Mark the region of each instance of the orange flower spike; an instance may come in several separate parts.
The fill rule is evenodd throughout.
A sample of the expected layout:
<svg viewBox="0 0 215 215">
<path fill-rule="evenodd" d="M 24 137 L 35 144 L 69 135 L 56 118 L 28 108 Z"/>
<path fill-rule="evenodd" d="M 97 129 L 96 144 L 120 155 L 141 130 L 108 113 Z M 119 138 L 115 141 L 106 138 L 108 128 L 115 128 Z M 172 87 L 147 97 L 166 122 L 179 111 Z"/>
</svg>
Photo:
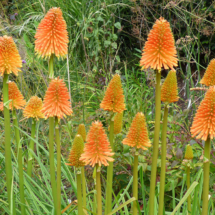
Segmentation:
<svg viewBox="0 0 215 215">
<path fill-rule="evenodd" d="M 143 50 L 142 57 L 140 61 L 140 66 L 147 69 L 147 68 L 151 67 L 152 69 L 160 71 L 163 66 L 165 70 L 166 69 L 169 69 L 174 70 L 173 66 L 178 66 L 178 62 L 177 55 L 174 38 L 171 30 L 169 22 L 167 22 L 164 18 L 160 17 L 160 19 L 156 20 L 155 24 L 154 24 L 152 29 L 149 34 Z"/>
<path fill-rule="evenodd" d="M 112 162 L 115 160 L 111 157 L 115 154 L 112 151 L 111 147 L 104 129 L 101 122 L 100 121 L 97 121 L 93 122 L 87 135 L 87 138 L 84 150 L 84 152 L 81 156 L 80 160 L 85 161 L 86 165 L 90 165 L 94 167 L 97 163 L 100 167 L 103 163 L 103 165 L 108 166 L 109 165 L 108 161 Z"/>
<path fill-rule="evenodd" d="M 26 101 L 25 101 L 23 96 L 19 90 L 17 86 L 14 82 L 9 82 L 8 85 L 8 90 L 9 100 L 12 100 L 9 103 L 9 109 L 12 110 L 13 108 L 18 109 L 24 109 L 24 107 L 26 103 Z M 3 110 L 3 102 L 0 102 L 0 110 L 4 111 Z"/>
<path fill-rule="evenodd" d="M 2 37 L 0 37 L 0 76 L 4 76 L 2 75 L 7 74 L 13 73 L 17 76 L 19 71 L 21 71 L 20 68 L 22 67 L 22 63 L 21 58 L 18 51 L 16 46 L 12 38 L 13 37 L 4 36 Z"/>
<path fill-rule="evenodd" d="M 72 148 L 70 152 L 69 159 L 68 158 L 69 163 L 65 164 L 67 165 L 74 166 L 78 168 L 86 165 L 85 164 L 84 162 L 80 160 L 81 154 L 83 154 L 84 150 L 84 143 L 83 139 L 81 135 L 77 134 L 75 137 Z"/>
<path fill-rule="evenodd" d="M 200 105 L 194 118 L 191 130 L 192 137 L 195 137 L 195 135 L 197 139 L 201 139 L 205 141 L 206 141 L 209 136 L 211 140 L 215 137 L 215 87 L 210 87 L 208 91 L 206 92 L 205 97 L 200 104 Z"/>
<path fill-rule="evenodd" d="M 80 134 L 82 136 L 84 143 L 86 140 L 86 132 L 85 125 L 83 124 L 79 124 L 78 130 L 77 134 Z"/>
<path fill-rule="evenodd" d="M 133 120 L 130 128 L 126 137 L 123 141 L 122 143 L 126 145 L 128 145 L 132 147 L 141 148 L 144 150 L 147 150 L 146 146 L 147 147 L 151 147 L 150 141 L 148 135 L 147 127 L 145 117 L 143 113 L 139 112 L 140 113 L 137 113 Z"/>
<path fill-rule="evenodd" d="M 65 56 L 68 52 L 68 41 L 69 43 L 68 37 L 67 26 L 65 20 L 63 19 L 62 12 L 60 8 L 52 7 L 47 13 L 40 23 L 37 29 L 35 37 L 36 38 L 35 45 L 35 52 L 43 58 L 50 57 L 52 53 L 53 54 L 54 54 L 58 57 L 65 57 Z"/>
<path fill-rule="evenodd" d="M 169 103 L 176 102 L 179 100 L 178 93 L 177 80 L 176 76 L 176 72 L 174 71 L 170 71 L 167 76 L 161 88 L 161 101 Z"/>
<path fill-rule="evenodd" d="M 126 110 L 125 105 L 123 91 L 120 77 L 117 73 L 112 79 L 109 84 L 105 93 L 105 95 L 100 105 L 100 108 L 104 109 L 104 110 L 116 112 L 120 113 Z"/>
<path fill-rule="evenodd" d="M 114 133 L 115 135 L 121 133 L 122 127 L 123 113 L 124 112 L 120 113 L 117 113 L 115 117 L 114 118 Z"/>
<path fill-rule="evenodd" d="M 73 113 L 69 99 L 70 99 L 68 90 L 65 83 L 64 83 L 62 79 L 56 78 L 57 79 L 52 79 L 51 83 L 50 83 L 45 95 L 44 102 L 42 110 L 42 112 L 45 116 L 46 117 L 55 117 L 62 118 L 66 115 L 70 115 Z"/>
<path fill-rule="evenodd" d="M 215 59 L 212 59 L 209 64 L 203 77 L 201 81 L 200 82 L 200 83 L 205 85 L 208 86 L 214 86 L 215 84 Z"/>
<path fill-rule="evenodd" d="M 42 113 L 42 106 L 43 104 L 41 98 L 40 98 L 36 96 L 32 96 L 28 102 L 25 108 L 23 113 L 24 117 L 29 118 L 34 118 L 38 120 L 40 118 L 44 118 L 44 115 Z"/>
</svg>

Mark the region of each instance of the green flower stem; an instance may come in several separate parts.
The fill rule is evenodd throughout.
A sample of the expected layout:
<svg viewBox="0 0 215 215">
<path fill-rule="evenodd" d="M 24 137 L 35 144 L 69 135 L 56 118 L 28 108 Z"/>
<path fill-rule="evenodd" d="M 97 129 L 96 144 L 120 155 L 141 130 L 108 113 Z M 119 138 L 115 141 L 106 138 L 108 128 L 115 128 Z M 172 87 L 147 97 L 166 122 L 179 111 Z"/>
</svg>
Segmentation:
<svg viewBox="0 0 215 215">
<path fill-rule="evenodd" d="M 34 141 L 31 139 L 29 145 L 28 156 L 28 164 L 27 169 L 27 173 L 31 178 L 32 172 L 33 160 L 33 156 L 32 151 L 34 151 Z M 32 138 L 34 139 L 35 137 L 36 124 L 36 120 L 32 118 L 32 123 L 31 134 L 31 138 Z"/>
<path fill-rule="evenodd" d="M 190 187 L 190 167 L 188 164 L 187 169 L 187 191 Z M 187 200 L 188 202 L 188 215 L 191 215 L 191 196 L 189 195 Z"/>
<path fill-rule="evenodd" d="M 11 208 L 11 204 L 12 200 L 11 195 L 12 177 L 12 170 L 11 151 L 11 141 L 10 143 L 11 138 L 10 119 L 10 115 L 9 110 L 5 105 L 4 107 L 4 121 L 5 139 L 5 160 L 6 178 L 7 190 L 8 198 L 9 208 Z M 6 73 L 3 77 L 3 102 L 4 104 L 9 101 L 8 90 L 8 76 Z"/>
<path fill-rule="evenodd" d="M 208 215 L 208 203 L 209 187 L 209 178 L 210 162 L 210 158 L 211 142 L 209 136 L 205 142 L 204 154 L 204 158 L 206 159 L 204 162 L 204 173 L 203 190 L 203 202 L 202 211 L 202 215 Z"/>
<path fill-rule="evenodd" d="M 56 184 L 55 173 L 54 156 L 54 127 L 55 129 L 54 117 L 50 117 L 49 120 L 49 155 L 50 169 L 51 183 L 53 199 L 54 203 L 55 211 L 57 211 L 57 189 Z"/>
<path fill-rule="evenodd" d="M 86 181 L 85 176 L 84 167 L 85 166 L 81 167 L 81 171 L 82 185 L 83 199 L 83 207 L 86 208 Z"/>
<path fill-rule="evenodd" d="M 60 215 L 61 213 L 61 152 L 60 139 L 59 128 L 58 119 L 56 116 L 55 121 L 55 131 L 56 135 L 57 151 L 57 215 Z"/>
<path fill-rule="evenodd" d="M 153 150 L 152 167 L 151 172 L 150 187 L 149 206 L 149 215 L 154 215 L 154 205 L 155 191 L 156 181 L 157 163 L 158 154 L 159 138 L 160 129 L 161 107 L 161 89 L 160 84 L 161 74 L 160 72 L 156 72 L 156 86 L 155 105 L 155 122 L 154 137 Z"/>
<path fill-rule="evenodd" d="M 12 113 L 13 115 L 13 122 L 15 133 L 16 142 L 18 151 L 18 161 L 19 179 L 20 196 L 21 208 L 21 214 L 24 215 L 26 214 L 25 202 L 24 191 L 24 179 L 23 172 L 22 155 L 22 145 L 20 139 L 20 134 L 18 128 L 18 122 L 17 118 L 16 111 L 14 108 Z"/>
<path fill-rule="evenodd" d="M 82 200 L 82 195 L 81 180 L 81 170 L 79 167 L 77 170 L 77 191 L 78 207 L 78 215 L 83 215 L 83 211 Z"/>
<path fill-rule="evenodd" d="M 49 61 L 49 78 L 52 79 L 54 78 L 54 71 L 53 66 L 54 58 L 54 54 L 51 54 Z"/>
<path fill-rule="evenodd" d="M 102 215 L 102 204 L 101 191 L 101 187 L 100 172 L 100 168 L 98 164 L 96 164 L 96 184 L 97 200 L 97 215 Z"/>
<path fill-rule="evenodd" d="M 109 166 L 107 168 L 107 175 L 106 190 L 106 194 L 105 211 L 105 215 L 109 214 L 111 212 L 112 208 L 112 191 L 113 173 L 113 162 L 109 162 Z M 112 150 L 114 152 L 114 120 L 114 115 L 112 112 L 110 119 L 110 126 L 109 139 Z"/>
<path fill-rule="evenodd" d="M 159 206 L 158 215 L 163 215 L 164 201 L 164 193 L 165 183 L 166 165 L 166 143 L 167 125 L 168 107 L 169 106 L 165 105 L 164 110 L 163 124 L 162 133 L 162 141 L 161 158 L 161 168 L 160 185 L 159 202 Z"/>
<path fill-rule="evenodd" d="M 136 199 L 136 201 L 134 201 L 133 206 L 133 215 L 137 215 L 138 210 L 137 206 L 138 198 L 138 153 L 136 150 L 134 157 L 133 175 L 133 197 L 137 198 Z"/>
</svg>

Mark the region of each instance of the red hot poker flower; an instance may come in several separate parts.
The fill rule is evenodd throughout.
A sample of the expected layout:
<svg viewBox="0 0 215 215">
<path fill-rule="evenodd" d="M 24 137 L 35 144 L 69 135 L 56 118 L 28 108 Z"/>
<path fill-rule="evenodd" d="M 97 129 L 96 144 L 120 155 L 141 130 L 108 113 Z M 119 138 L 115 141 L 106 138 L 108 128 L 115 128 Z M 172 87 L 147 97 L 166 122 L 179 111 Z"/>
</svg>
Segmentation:
<svg viewBox="0 0 215 215">
<path fill-rule="evenodd" d="M 200 82 L 200 83 L 205 85 L 208 86 L 214 86 L 215 84 L 215 59 L 212 59 L 209 64 L 203 77 L 201 81 Z"/>
<path fill-rule="evenodd" d="M 120 113 L 124 111 L 125 109 L 125 105 L 123 91 L 120 77 L 117 73 L 112 79 L 109 84 L 105 93 L 105 95 L 100 105 L 100 108 L 104 109 L 104 110 L 116 112 Z"/>
<path fill-rule="evenodd" d="M 24 107 L 26 103 L 26 101 L 25 101 L 23 96 L 19 90 L 17 86 L 14 82 L 9 82 L 8 85 L 8 90 L 9 100 L 12 100 L 9 103 L 9 109 L 12 110 L 13 108 L 18 109 L 24 109 Z M 3 102 L 0 102 L 0 110 L 3 111 Z"/>
<path fill-rule="evenodd" d="M 34 118 L 38 120 L 40 118 L 44 118 L 44 115 L 42 113 L 42 106 L 43 104 L 41 98 L 40 98 L 36 96 L 32 96 L 28 102 L 25 108 L 23 113 L 24 117 L 29 118 Z"/>
<path fill-rule="evenodd" d="M 62 79 L 57 78 L 52 80 L 46 92 L 43 105 L 42 112 L 45 116 L 46 117 L 53 117 L 64 118 L 62 117 L 66 115 L 70 115 L 73 113 L 69 99 L 70 99 L 68 90 L 65 84 Z"/>
<path fill-rule="evenodd" d="M 44 18 L 39 25 L 35 36 L 36 39 L 35 44 L 35 49 L 36 53 L 42 57 L 42 58 L 51 56 L 51 54 L 55 54 L 58 57 L 63 57 L 67 54 L 68 50 L 68 41 L 69 43 L 67 28 L 65 20 L 63 19 L 62 12 L 60 8 L 59 8 L 54 7 L 49 10 Z"/>
<path fill-rule="evenodd" d="M 194 118 L 193 125 L 192 123 L 191 131 L 192 137 L 195 137 L 195 135 L 197 139 L 201 139 L 205 141 L 206 141 L 209 136 L 211 140 L 212 139 L 215 137 L 215 87 L 210 87 L 208 91 L 206 92 L 205 97 L 200 104 L 200 105 Z"/>
<path fill-rule="evenodd" d="M 90 165 L 94 167 L 97 163 L 100 167 L 103 163 L 103 165 L 108 166 L 109 165 L 108 161 L 110 161 L 111 162 L 115 160 L 111 157 L 115 154 L 112 151 L 110 144 L 104 130 L 101 122 L 100 121 L 97 121 L 93 122 L 87 135 L 87 138 L 84 150 L 84 152 L 81 156 L 80 160 L 84 161 L 85 163 Z"/>
<path fill-rule="evenodd" d="M 150 140 L 149 140 L 147 128 L 144 114 L 140 112 L 138 113 L 137 113 L 133 120 L 130 128 L 126 137 L 123 141 L 122 143 L 126 145 L 128 145 L 132 147 L 141 148 L 144 150 L 147 150 L 146 146 L 147 147 L 151 147 Z"/>
<path fill-rule="evenodd" d="M 2 37 L 0 37 L 0 76 L 4 76 L 2 75 L 7 74 L 13 73 L 17 76 L 19 71 L 21 71 L 20 68 L 22 67 L 22 63 L 21 58 L 19 54 L 16 46 L 12 38 L 13 37 L 4 36 Z"/>
<path fill-rule="evenodd" d="M 151 67 L 152 69 L 160 71 L 163 66 L 165 70 L 166 69 L 169 69 L 174 70 L 173 66 L 178 66 L 178 62 L 177 55 L 174 38 L 171 30 L 169 22 L 167 22 L 164 18 L 160 17 L 160 19 L 156 20 L 155 25 L 154 23 L 153 28 L 149 33 L 147 41 L 143 50 L 142 57 L 140 61 L 140 66 L 141 66 L 147 69 L 147 68 Z"/>
<path fill-rule="evenodd" d="M 176 72 L 174 71 L 170 71 L 167 76 L 161 88 L 161 101 L 169 103 L 176 102 L 177 102 L 179 98 L 178 95 L 178 90 L 177 83 Z"/>
</svg>

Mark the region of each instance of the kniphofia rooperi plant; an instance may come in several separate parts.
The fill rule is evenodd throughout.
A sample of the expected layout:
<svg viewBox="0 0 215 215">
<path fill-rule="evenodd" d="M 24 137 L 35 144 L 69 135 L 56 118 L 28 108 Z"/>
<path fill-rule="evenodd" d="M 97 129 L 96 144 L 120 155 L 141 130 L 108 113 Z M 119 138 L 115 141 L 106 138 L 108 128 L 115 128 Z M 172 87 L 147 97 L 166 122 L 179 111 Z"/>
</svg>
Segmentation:
<svg viewBox="0 0 215 215">
<path fill-rule="evenodd" d="M 4 115 L 4 120 L 5 142 L 5 161 L 6 177 L 6 181 L 8 197 L 8 202 L 10 209 L 13 196 L 12 198 L 13 194 L 11 197 L 12 177 L 12 172 L 11 151 L 11 140 L 10 117 L 9 108 L 7 107 L 7 103 L 9 99 L 8 94 L 8 88 L 9 74 L 12 73 L 16 75 L 21 71 L 20 69 L 22 66 L 22 61 L 16 46 L 12 38 L 13 37 L 4 36 L 0 38 L 0 76 L 3 76 L 3 97 L 4 111 L 3 109 Z M 16 210 L 14 200 L 13 203 L 13 213 L 16 214 Z M 24 209 L 21 210 L 24 211 Z"/>
<path fill-rule="evenodd" d="M 211 141 L 215 136 L 215 114 L 214 116 L 215 108 L 215 87 L 213 86 L 212 85 L 206 93 L 204 98 L 200 104 L 200 105 L 194 118 L 193 125 L 192 123 L 191 131 L 192 137 L 196 137 L 197 139 L 201 139 L 205 141 L 204 152 L 204 171 L 203 192 L 203 198 L 202 215 L 206 215 L 208 214 L 209 184 L 210 159 Z"/>
<path fill-rule="evenodd" d="M 96 167 L 96 181 L 97 201 L 97 215 L 102 215 L 102 207 L 101 188 L 100 173 L 100 169 L 102 165 L 108 166 L 110 162 L 112 162 L 115 160 L 111 157 L 115 154 L 112 151 L 111 146 L 109 142 L 106 134 L 101 122 L 100 121 L 96 121 L 94 122 L 93 122 L 87 135 L 87 138 L 86 143 L 84 148 L 84 152 L 81 156 L 80 160 L 85 161 L 86 165 L 90 165 L 93 167 L 97 166 Z"/>
<path fill-rule="evenodd" d="M 112 150 L 114 153 L 114 113 L 122 113 L 125 109 L 125 105 L 123 91 L 120 77 L 117 73 L 112 79 L 109 84 L 105 93 L 105 95 L 99 107 L 110 112 L 110 124 L 109 139 Z M 111 161 L 110 164 L 107 169 L 107 175 L 106 192 L 105 213 L 105 215 L 106 215 L 111 212 L 112 206 L 112 191 L 113 171 L 113 164 Z"/>
<path fill-rule="evenodd" d="M 77 134 L 75 137 L 70 153 L 67 165 L 73 166 L 76 168 L 76 172 L 77 190 L 78 208 L 78 215 L 82 215 L 84 214 L 83 211 L 82 197 L 81 182 L 83 180 L 81 176 L 81 167 L 82 169 L 85 165 L 85 163 L 84 162 L 80 160 L 81 154 L 83 154 L 84 148 L 84 143 L 83 139 L 81 135 Z"/>
<path fill-rule="evenodd" d="M 186 148 L 185 154 L 184 158 L 189 162 L 186 162 L 187 174 L 187 191 L 190 187 L 190 163 L 191 165 L 190 160 L 191 162 L 194 156 L 193 157 L 193 153 L 192 146 L 188 144 Z M 191 215 L 192 210 L 191 207 L 191 196 L 189 195 L 187 199 L 188 205 L 188 215 Z"/>
<path fill-rule="evenodd" d="M 159 202 L 158 215 L 163 215 L 164 201 L 164 193 L 165 184 L 166 164 L 166 150 L 167 152 L 166 145 L 167 123 L 168 113 L 169 104 L 175 102 L 177 102 L 179 98 L 178 95 L 178 91 L 176 73 L 175 71 L 170 71 L 167 76 L 161 88 L 161 101 L 165 103 L 164 109 L 163 124 L 161 141 L 162 145 L 161 152 L 161 168 L 160 183 Z"/>
<path fill-rule="evenodd" d="M 145 117 L 143 113 L 139 112 L 140 113 L 137 113 L 133 120 L 130 128 L 126 137 L 123 141 L 122 143 L 126 145 L 128 145 L 135 148 L 134 160 L 133 173 L 133 197 L 135 197 L 136 201 L 134 201 L 133 208 L 133 215 L 137 215 L 138 211 L 137 203 L 138 201 L 138 158 L 139 152 L 138 154 L 138 149 L 147 150 L 148 147 L 151 147 L 150 141 L 148 135 L 147 127 Z"/>
<path fill-rule="evenodd" d="M 215 59 L 212 59 L 209 64 L 202 79 L 201 79 L 200 83 L 203 84 L 207 86 L 215 86 Z"/>
<path fill-rule="evenodd" d="M 156 75 L 155 104 L 156 108 L 155 117 L 155 124 L 154 135 L 153 150 L 152 169 L 151 173 L 150 186 L 149 211 L 149 215 L 154 215 L 154 202 L 156 181 L 157 163 L 158 153 L 159 135 L 160 131 L 161 99 L 160 83 L 161 75 L 161 68 L 174 70 L 174 66 L 176 67 L 178 64 L 177 53 L 176 51 L 174 38 L 171 30 L 170 25 L 165 19 L 161 17 L 161 18 L 156 21 L 153 27 L 148 36 L 148 38 L 143 49 L 142 57 L 140 61 L 140 65 L 144 69 L 151 68 L 156 70 Z"/>
<path fill-rule="evenodd" d="M 66 85 L 62 79 L 56 78 L 51 81 L 45 95 L 44 100 L 42 111 L 46 118 L 49 118 L 49 152 L 50 166 L 51 182 L 55 208 L 57 212 L 57 214 L 60 214 L 61 208 L 61 152 L 60 143 L 59 124 L 59 120 L 67 115 L 71 115 L 73 113 L 69 99 L 70 99 L 68 90 L 66 86 Z M 57 148 L 57 191 L 56 188 L 55 171 L 54 162 L 54 129 L 55 129 Z"/>
<path fill-rule="evenodd" d="M 34 143 L 33 139 L 35 139 L 36 123 L 36 121 L 42 118 L 44 118 L 44 116 L 42 112 L 42 108 L 43 102 L 42 104 L 42 99 L 36 96 L 32 96 L 28 102 L 23 112 L 24 117 L 26 118 L 30 118 L 32 119 L 31 136 L 32 140 L 31 138 L 28 149 L 28 162 L 27 169 L 27 173 L 31 178 L 32 172 L 33 160 L 33 156 L 32 152 L 34 151 Z"/>
</svg>

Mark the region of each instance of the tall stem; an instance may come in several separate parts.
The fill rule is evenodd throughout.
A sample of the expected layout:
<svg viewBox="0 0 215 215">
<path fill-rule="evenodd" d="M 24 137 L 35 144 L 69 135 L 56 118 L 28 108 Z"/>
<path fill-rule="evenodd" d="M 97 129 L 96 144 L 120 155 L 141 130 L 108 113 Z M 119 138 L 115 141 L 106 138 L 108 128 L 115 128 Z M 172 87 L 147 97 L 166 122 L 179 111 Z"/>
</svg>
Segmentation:
<svg viewBox="0 0 215 215">
<path fill-rule="evenodd" d="M 167 105 L 165 105 L 164 112 L 163 122 L 162 135 L 162 141 L 161 158 L 161 168 L 160 185 L 159 202 L 159 206 L 158 215 L 163 215 L 164 199 L 164 192 L 165 182 L 166 164 L 166 141 L 167 127 L 167 123 L 168 109 Z"/>
<path fill-rule="evenodd" d="M 190 187 L 190 166 L 187 166 L 187 191 Z M 188 202 L 188 215 L 191 215 L 191 196 L 189 195 L 187 200 Z"/>
<path fill-rule="evenodd" d="M 54 203 L 55 210 L 55 214 L 57 210 L 57 193 L 56 184 L 55 173 L 54 156 L 54 130 L 55 126 L 54 121 L 54 117 L 50 117 L 49 120 L 49 155 L 50 169 L 51 183 L 53 199 Z"/>
<path fill-rule="evenodd" d="M 7 192 L 8 196 L 8 200 L 9 208 L 11 208 L 11 204 L 12 200 L 11 196 L 12 176 L 12 170 L 11 151 L 11 144 L 10 139 L 11 135 L 10 126 L 10 115 L 9 110 L 8 108 L 4 106 L 4 121 L 5 139 L 5 162 L 6 176 Z M 8 90 L 8 76 L 6 73 L 3 78 L 3 102 L 4 104 L 9 101 Z"/>
<path fill-rule="evenodd" d="M 134 159 L 133 174 L 133 197 L 135 197 L 136 201 L 134 201 L 133 206 L 133 215 L 137 215 L 137 211 L 138 211 L 137 207 L 138 197 L 138 152 L 135 152 Z"/>
<path fill-rule="evenodd" d="M 13 122 L 15 133 L 16 142 L 18 151 L 18 161 L 19 179 L 19 184 L 20 194 L 21 210 L 21 214 L 23 215 L 27 214 L 25 212 L 26 209 L 25 206 L 24 189 L 24 179 L 23 172 L 22 155 L 22 145 L 20 141 L 20 136 L 18 128 L 18 122 L 17 118 L 16 111 L 17 110 L 13 109 Z"/>
<path fill-rule="evenodd" d="M 86 208 L 86 181 L 85 176 L 84 167 L 85 166 L 81 167 L 81 171 L 82 185 L 83 199 L 83 207 Z"/>
<path fill-rule="evenodd" d="M 28 156 L 28 164 L 27 169 L 27 173 L 31 178 L 32 172 L 33 160 L 33 156 L 32 151 L 34 151 L 34 141 L 31 139 L 29 145 Z M 32 123 L 31 134 L 31 138 L 32 138 L 34 139 L 35 137 L 36 124 L 36 120 L 34 119 L 32 119 Z"/>
<path fill-rule="evenodd" d="M 57 215 L 60 215 L 61 213 L 61 152 L 60 139 L 59 128 L 58 119 L 56 116 L 55 121 L 55 129 L 56 135 L 57 151 Z"/>
<path fill-rule="evenodd" d="M 202 211 L 202 215 L 207 215 L 208 213 L 208 203 L 209 187 L 209 178 L 210 162 L 210 156 L 211 142 L 209 136 L 205 142 L 204 155 L 204 156 L 206 160 L 204 162 L 204 173 L 203 190 L 203 202 Z"/>
<path fill-rule="evenodd" d="M 49 78 L 52 79 L 54 78 L 54 69 L 53 68 L 54 56 L 52 53 L 49 60 Z"/>
<path fill-rule="evenodd" d="M 109 166 L 107 168 L 107 174 L 106 191 L 106 196 L 105 211 L 105 215 L 106 215 L 111 212 L 112 208 L 112 192 L 113 174 L 113 162 L 109 162 Z M 110 119 L 110 126 L 109 139 L 112 150 L 114 152 L 114 120 L 114 115 L 112 112 Z"/>
<path fill-rule="evenodd" d="M 101 192 L 101 188 L 100 173 L 100 169 L 98 164 L 96 164 L 96 184 L 97 200 L 97 215 L 102 215 L 102 203 Z"/>
<path fill-rule="evenodd" d="M 158 150 L 159 140 L 160 126 L 160 122 L 161 104 L 161 91 L 160 84 L 161 74 L 160 72 L 156 72 L 156 86 L 155 105 L 155 122 L 154 137 L 153 150 L 152 167 L 151 172 L 150 187 L 149 206 L 149 215 L 154 215 L 154 202 L 155 194 L 156 178 L 157 166 Z"/>
<path fill-rule="evenodd" d="M 81 182 L 81 171 L 78 167 L 77 174 L 77 191 L 78 207 L 78 215 L 82 215 L 83 213 L 82 198 Z"/>
</svg>

